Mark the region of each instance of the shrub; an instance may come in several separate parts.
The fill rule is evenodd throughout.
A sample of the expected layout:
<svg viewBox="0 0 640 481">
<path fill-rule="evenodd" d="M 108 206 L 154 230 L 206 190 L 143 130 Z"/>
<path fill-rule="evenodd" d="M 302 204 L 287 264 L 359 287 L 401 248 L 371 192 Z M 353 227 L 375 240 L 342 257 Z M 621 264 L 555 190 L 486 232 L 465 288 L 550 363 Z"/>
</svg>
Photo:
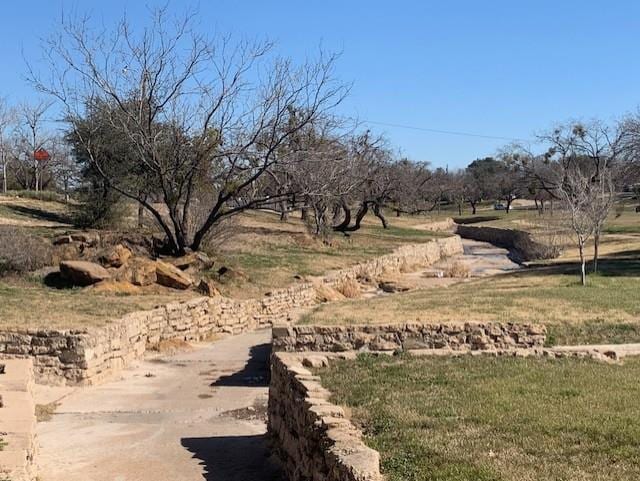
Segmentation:
<svg viewBox="0 0 640 481">
<path fill-rule="evenodd" d="M 341 281 L 334 288 L 345 297 L 348 298 L 355 298 L 359 297 L 360 293 L 360 284 L 354 279 L 349 278 Z"/>
<path fill-rule="evenodd" d="M 74 224 L 83 228 L 115 228 L 119 227 L 123 219 L 127 217 L 127 205 L 122 200 L 118 194 L 111 190 L 106 188 L 89 188 L 80 191 L 80 205 L 76 213 L 74 220 Z"/>
<path fill-rule="evenodd" d="M 443 271 L 445 277 L 454 278 L 466 278 L 470 277 L 470 270 L 467 264 L 460 261 L 455 261 L 446 265 Z"/>
<path fill-rule="evenodd" d="M 9 273 L 23 273 L 36 270 L 52 264 L 53 258 L 53 247 L 48 241 L 40 237 L 30 234 L 26 229 L 13 226 L 6 226 L 0 225 L 0 275 L 5 275 Z"/>
</svg>

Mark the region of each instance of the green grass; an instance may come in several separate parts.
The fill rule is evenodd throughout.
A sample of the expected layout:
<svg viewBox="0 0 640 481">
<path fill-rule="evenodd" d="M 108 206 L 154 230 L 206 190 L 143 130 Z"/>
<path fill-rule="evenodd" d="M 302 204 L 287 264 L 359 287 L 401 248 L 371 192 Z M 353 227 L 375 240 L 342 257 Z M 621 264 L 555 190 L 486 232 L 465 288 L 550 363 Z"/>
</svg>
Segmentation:
<svg viewBox="0 0 640 481">
<path fill-rule="evenodd" d="M 361 356 L 355 361 L 337 361 L 328 368 L 319 371 L 324 385 L 334 393 L 334 402 L 350 407 L 352 420 L 363 428 L 366 443 L 381 453 L 382 469 L 388 481 L 602 481 L 606 480 L 627 481 L 640 479 L 640 383 L 640 359 L 627 359 L 624 365 L 612 365 L 589 360 L 568 359 L 562 360 L 477 357 L 443 358 L 413 358 L 406 356 L 394 360 L 384 357 Z"/>
</svg>

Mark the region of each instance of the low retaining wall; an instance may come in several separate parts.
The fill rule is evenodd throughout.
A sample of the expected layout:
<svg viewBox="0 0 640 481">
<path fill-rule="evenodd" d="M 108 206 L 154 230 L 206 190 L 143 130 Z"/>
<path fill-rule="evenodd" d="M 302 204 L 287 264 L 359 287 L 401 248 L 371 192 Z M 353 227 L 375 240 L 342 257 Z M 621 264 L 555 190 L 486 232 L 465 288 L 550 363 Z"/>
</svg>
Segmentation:
<svg viewBox="0 0 640 481">
<path fill-rule="evenodd" d="M 513 229 L 507 229 L 483 226 L 461 225 L 457 225 L 455 231 L 460 237 L 487 242 L 508 249 L 514 254 L 515 260 L 522 262 L 544 259 L 551 259 L 559 256 L 560 252 L 558 248 L 554 246 L 550 246 L 533 240 L 530 233 Z"/>
<path fill-rule="evenodd" d="M 304 283 L 285 289 L 276 290 L 262 299 L 236 300 L 222 297 L 193 299 L 188 301 L 171 303 L 156 309 L 131 313 L 101 328 L 60 330 L 42 329 L 19 329 L 0 333 L 0 357 L 33 357 L 37 382 L 56 384 L 89 384 L 98 382 L 127 366 L 133 361 L 141 358 L 147 349 L 165 340 L 197 341 L 215 334 L 234 334 L 289 321 L 291 310 L 312 305 L 316 302 L 316 291 L 312 284 Z M 463 252 L 460 237 L 454 236 L 421 244 L 402 246 L 392 253 L 330 274 L 323 281 L 335 285 L 347 279 L 378 277 L 386 272 L 405 269 L 411 266 L 427 266 L 443 257 Z"/>
<path fill-rule="evenodd" d="M 275 291 L 270 295 L 258 300 L 234 300 L 222 297 L 210 298 L 198 298 L 188 301 L 171 303 L 156 309 L 131 313 L 104 327 L 82 330 L 61 330 L 29 329 L 0 333 L 0 354 L 16 357 L 32 357 L 38 382 L 58 384 L 91 384 L 111 375 L 142 356 L 146 349 L 166 340 L 198 341 L 214 334 L 234 334 L 287 321 L 289 310 L 315 303 L 315 292 L 309 283 L 289 288 Z"/>
<path fill-rule="evenodd" d="M 450 236 L 419 244 L 412 244 L 401 246 L 393 252 L 359 264 L 350 268 L 343 269 L 329 274 L 323 278 L 323 283 L 335 286 L 347 280 L 375 279 L 391 272 L 407 272 L 413 270 L 417 267 L 427 267 L 443 258 L 463 253 L 463 245 L 459 236 Z"/>
<path fill-rule="evenodd" d="M 5 373 L 0 375 L 0 441 L 3 445 L 0 451 L 0 479 L 14 481 L 33 481 L 37 478 L 35 458 L 37 453 L 35 407 L 32 391 L 34 381 L 33 376 L 32 361 L 28 359 L 1 361 L 5 366 Z"/>
<path fill-rule="evenodd" d="M 319 377 L 315 376 L 303 366 L 304 359 L 300 355 L 284 353 L 273 353 L 271 365 L 271 382 L 269 390 L 268 428 L 276 452 L 282 461 L 288 481 L 309 481 L 313 480 L 334 481 L 381 481 L 382 477 L 379 470 L 379 453 L 363 444 L 361 434 L 345 416 L 343 409 L 329 402 L 330 392 L 321 386 Z"/>
<path fill-rule="evenodd" d="M 277 326 L 273 328 L 273 351 L 299 352 L 303 351 L 326 352 L 365 351 L 401 351 L 427 349 L 437 349 L 457 351 L 464 350 L 505 350 L 542 348 L 546 339 L 546 328 L 541 325 L 505 323 L 466 323 L 444 324 L 405 323 L 401 324 L 333 326 Z"/>
</svg>

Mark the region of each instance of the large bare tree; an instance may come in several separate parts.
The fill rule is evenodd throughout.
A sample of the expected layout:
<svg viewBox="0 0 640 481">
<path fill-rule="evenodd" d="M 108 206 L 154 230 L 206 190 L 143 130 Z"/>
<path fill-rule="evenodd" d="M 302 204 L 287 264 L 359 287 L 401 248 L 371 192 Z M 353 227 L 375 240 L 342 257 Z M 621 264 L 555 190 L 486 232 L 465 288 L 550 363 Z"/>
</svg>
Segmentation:
<svg viewBox="0 0 640 481">
<path fill-rule="evenodd" d="M 125 17 L 111 29 L 99 29 L 86 17 L 62 21 L 60 31 L 43 43 L 49 73 L 42 75 L 32 68 L 30 77 L 38 89 L 60 100 L 71 129 L 89 161 L 115 191 L 139 204 L 152 215 L 166 235 L 170 251 L 180 256 L 188 249 L 197 250 L 212 227 L 223 219 L 246 209 L 274 202 L 274 198 L 258 189 L 260 179 L 274 167 L 296 158 L 295 152 L 281 148 L 290 137 L 325 114 L 343 100 L 348 89 L 332 77 L 336 55 L 320 54 L 318 60 L 296 65 L 289 59 L 275 56 L 271 42 L 232 41 L 230 37 L 211 38 L 198 32 L 194 13 L 175 19 L 164 9 L 153 10 L 147 26 L 136 32 Z M 134 156 L 124 168 L 114 169 L 106 166 L 98 142 L 101 137 L 91 127 L 103 129 L 105 125 L 126 142 Z M 201 218 L 193 218 L 194 206 L 204 199 L 211 199 Z M 99 116 L 102 121 L 99 126 L 86 121 L 90 116 Z"/>
</svg>

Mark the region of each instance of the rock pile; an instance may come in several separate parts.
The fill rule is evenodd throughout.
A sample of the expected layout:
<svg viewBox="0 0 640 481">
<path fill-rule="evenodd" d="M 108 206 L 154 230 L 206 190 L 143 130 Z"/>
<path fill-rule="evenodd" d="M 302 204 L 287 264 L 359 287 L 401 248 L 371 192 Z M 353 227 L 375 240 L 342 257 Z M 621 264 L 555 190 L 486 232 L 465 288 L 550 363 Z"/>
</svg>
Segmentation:
<svg viewBox="0 0 640 481">
<path fill-rule="evenodd" d="M 214 263 L 205 253 L 190 253 L 178 258 L 153 259 L 144 254 L 144 249 L 135 249 L 121 243 L 105 246 L 99 235 L 90 233 L 75 233 L 54 238 L 53 244 L 58 247 L 61 260 L 59 264 L 61 277 L 71 285 L 84 287 L 91 286 L 95 291 L 132 293 L 139 292 L 141 287 L 157 285 L 179 290 L 195 288 L 200 292 L 211 297 L 221 294 L 210 279 L 205 278 L 199 283 L 194 279 L 201 271 L 211 269 Z"/>
</svg>

